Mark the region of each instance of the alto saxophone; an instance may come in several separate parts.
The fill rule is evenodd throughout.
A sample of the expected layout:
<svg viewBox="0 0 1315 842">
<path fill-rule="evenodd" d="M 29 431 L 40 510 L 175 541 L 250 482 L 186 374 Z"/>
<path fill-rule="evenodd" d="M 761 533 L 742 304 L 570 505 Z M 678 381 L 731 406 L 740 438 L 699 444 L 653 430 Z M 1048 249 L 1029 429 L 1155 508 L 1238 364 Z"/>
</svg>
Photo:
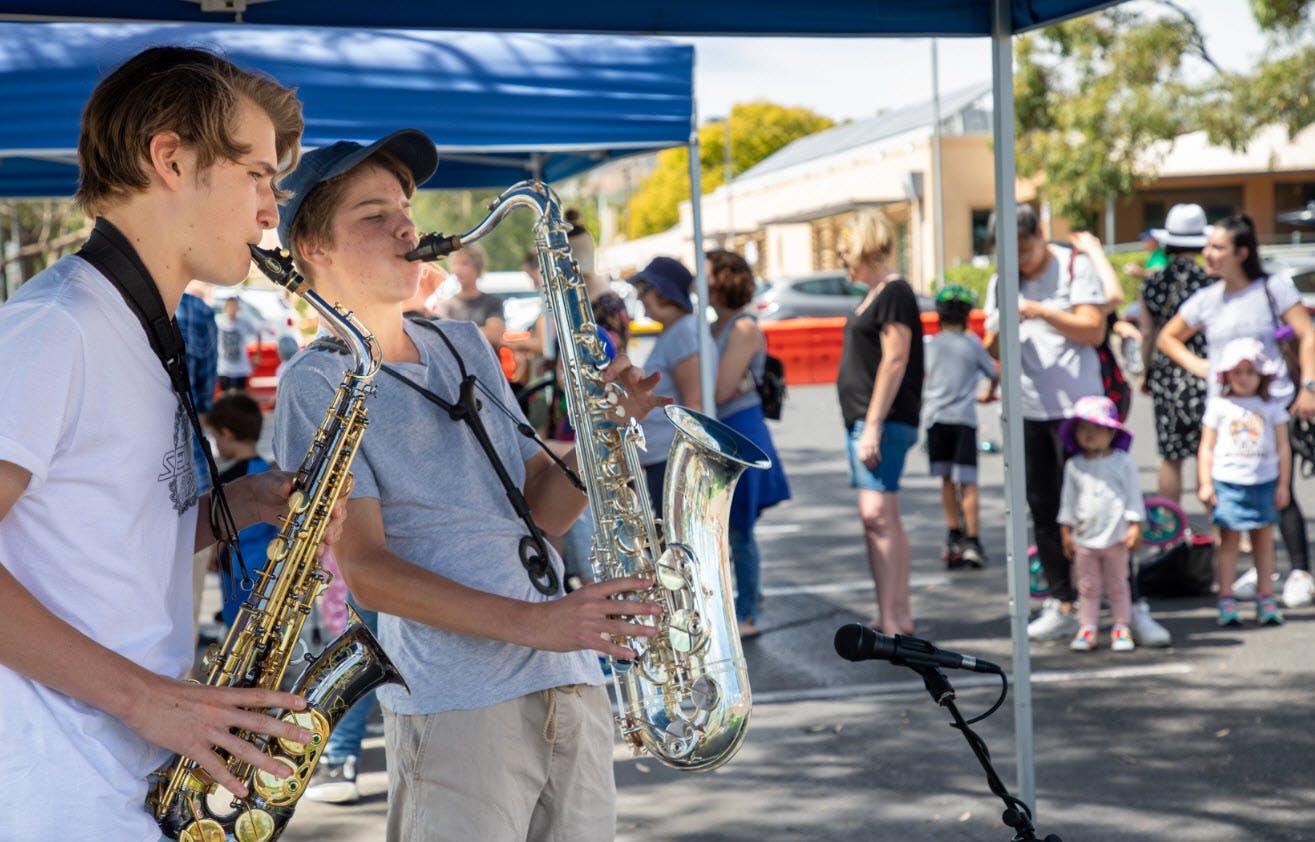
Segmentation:
<svg viewBox="0 0 1315 842">
<path fill-rule="evenodd" d="M 619 408 L 620 386 L 601 381 L 609 360 L 598 333 L 585 285 L 571 253 L 556 194 L 540 181 L 526 181 L 510 187 L 491 204 L 489 214 L 479 226 L 463 236 L 426 235 L 408 259 L 430 261 L 486 236 L 513 208 L 529 207 L 537 213 L 534 235 L 547 304 L 557 333 L 569 416 L 576 431 L 577 456 L 596 523 L 590 561 L 597 579 L 640 577 L 655 583 L 635 599 L 660 605 L 661 616 L 639 616 L 634 621 L 656 627 L 655 637 L 623 640 L 637 655 L 633 660 L 612 660 L 621 738 L 638 754 L 647 753 L 673 768 L 708 771 L 726 762 L 742 744 L 751 711 L 751 694 L 731 594 L 726 532 L 734 485 L 745 468 L 769 468 L 771 460 L 749 440 L 719 422 L 686 408 L 668 407 L 665 411 L 678 431 L 669 452 L 663 500 L 666 519 L 659 530 L 637 455 L 644 444 L 642 428 Z"/>
<path fill-rule="evenodd" d="M 351 350 L 355 367 L 347 371 L 297 473 L 281 533 L 267 545 L 268 563 L 239 612 L 222 648 L 212 645 L 203 660 L 209 686 L 279 688 L 295 653 L 300 633 L 314 600 L 332 578 L 316 559 L 334 506 L 349 483 L 349 469 L 368 421 L 364 400 L 375 392 L 372 382 L 383 358 L 375 338 L 351 313 L 342 313 L 306 288 L 287 254 L 252 247 L 251 251 L 256 263 L 273 281 L 304 298 Z M 312 733 L 309 743 L 301 743 L 239 731 L 237 736 L 260 747 L 286 769 L 286 777 L 272 775 L 230 756 L 227 768 L 248 786 L 249 794 L 241 800 L 217 785 L 195 760 L 176 755 L 153 774 L 147 805 L 166 837 L 184 842 L 267 842 L 282 834 L 316 766 L 332 730 L 357 700 L 382 683 L 406 683 L 358 615 L 351 608 L 348 628 L 309 663 L 290 690 L 307 698 L 306 710 L 282 712 L 281 718 Z"/>
</svg>

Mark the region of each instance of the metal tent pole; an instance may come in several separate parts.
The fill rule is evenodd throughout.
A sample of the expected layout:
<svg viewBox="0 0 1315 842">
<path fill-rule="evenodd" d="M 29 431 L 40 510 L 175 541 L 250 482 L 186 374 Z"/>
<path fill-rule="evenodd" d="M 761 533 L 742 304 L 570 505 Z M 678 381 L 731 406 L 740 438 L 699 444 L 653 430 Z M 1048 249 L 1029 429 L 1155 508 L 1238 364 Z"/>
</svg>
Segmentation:
<svg viewBox="0 0 1315 842">
<path fill-rule="evenodd" d="M 1029 599 L 1029 578 L 1024 511 L 1026 500 L 1021 399 L 1019 384 L 1020 359 L 1018 301 L 1019 273 L 1018 267 L 1014 109 L 1012 62 L 1012 8 L 1010 0 L 992 0 L 992 28 L 993 102 L 994 121 L 997 293 L 1003 412 L 1007 560 L 1013 657 L 1013 697 L 1015 720 L 1018 789 L 1022 800 L 1035 810 L 1035 779 L 1033 757 L 1032 701 L 1027 626 Z"/>
<path fill-rule="evenodd" d="M 690 198 L 693 236 L 693 266 L 697 298 L 694 315 L 698 328 L 698 351 L 700 364 L 701 412 L 715 419 L 715 381 L 717 360 L 713 350 L 713 343 L 706 315 L 709 298 L 703 243 L 700 147 L 696 117 L 691 129 L 689 145 Z"/>
</svg>

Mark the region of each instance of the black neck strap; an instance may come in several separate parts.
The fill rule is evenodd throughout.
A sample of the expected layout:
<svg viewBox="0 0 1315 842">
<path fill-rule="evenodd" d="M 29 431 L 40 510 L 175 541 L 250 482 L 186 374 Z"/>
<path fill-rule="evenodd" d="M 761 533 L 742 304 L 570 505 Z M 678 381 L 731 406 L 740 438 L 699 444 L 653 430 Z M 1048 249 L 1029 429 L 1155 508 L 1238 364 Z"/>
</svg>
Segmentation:
<svg viewBox="0 0 1315 842">
<path fill-rule="evenodd" d="M 453 403 L 417 384 L 388 365 L 381 366 L 384 372 L 444 411 L 452 420 L 466 423 L 490 462 L 515 513 L 525 524 L 529 534 L 521 538 L 519 549 L 520 560 L 534 588 L 545 595 L 556 595 L 560 586 L 543 534 L 533 519 L 528 503 L 506 469 L 479 415 L 482 406 L 474 390 L 482 387 L 475 375 L 468 373 L 461 355 L 442 330 L 430 320 L 422 317 L 407 317 L 413 323 L 436 333 L 455 359 L 461 376 L 457 400 Z M 518 431 L 535 439 L 582 491 L 584 486 L 567 466 L 544 446 L 532 429 L 517 422 Z M 345 351 L 345 346 L 333 339 L 320 339 L 311 346 Z M 489 395 L 490 399 L 497 403 L 496 397 Z"/>
<path fill-rule="evenodd" d="M 190 378 L 187 371 L 185 345 L 177 322 L 167 313 L 160 291 L 142 260 L 126 237 L 109 221 L 98 217 L 91 234 L 77 255 L 92 265 L 116 288 L 145 331 L 150 346 L 160 361 L 203 451 L 211 476 L 214 480 L 209 516 L 212 533 L 224 544 L 234 543 L 237 532 L 222 486 L 218 481 L 218 470 L 201 427 L 193 399 Z"/>
</svg>

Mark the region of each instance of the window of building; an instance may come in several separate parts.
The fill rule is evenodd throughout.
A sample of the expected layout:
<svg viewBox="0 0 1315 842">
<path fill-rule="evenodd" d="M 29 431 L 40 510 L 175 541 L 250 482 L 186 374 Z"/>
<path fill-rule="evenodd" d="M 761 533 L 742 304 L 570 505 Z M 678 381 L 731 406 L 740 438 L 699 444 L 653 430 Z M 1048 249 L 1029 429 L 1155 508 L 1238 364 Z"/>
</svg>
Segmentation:
<svg viewBox="0 0 1315 842">
<path fill-rule="evenodd" d="M 989 226 L 989 220 L 991 213 L 990 209 L 971 210 L 971 223 L 972 251 L 973 255 L 987 254 L 991 252 L 990 244 L 991 232 Z"/>
</svg>

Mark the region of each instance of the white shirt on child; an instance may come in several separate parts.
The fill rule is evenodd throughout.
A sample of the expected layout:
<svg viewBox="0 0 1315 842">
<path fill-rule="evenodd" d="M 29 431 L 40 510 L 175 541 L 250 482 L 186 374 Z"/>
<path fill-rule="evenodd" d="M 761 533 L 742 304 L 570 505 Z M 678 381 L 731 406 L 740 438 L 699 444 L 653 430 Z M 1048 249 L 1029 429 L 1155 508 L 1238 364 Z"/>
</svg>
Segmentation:
<svg viewBox="0 0 1315 842">
<path fill-rule="evenodd" d="M 1266 401 L 1257 396 L 1241 397 L 1217 395 L 1208 399 L 1203 418 L 1203 427 L 1216 430 L 1216 442 L 1213 454 L 1212 480 L 1236 485 L 1251 486 L 1276 480 L 1279 475 L 1279 460 L 1276 441 L 1275 428 L 1289 420 L 1289 415 L 1280 402 L 1272 398 Z"/>
<path fill-rule="evenodd" d="M 1058 522 L 1071 527 L 1075 543 L 1086 548 L 1103 549 L 1122 542 L 1129 526 L 1144 520 L 1144 506 L 1136 465 L 1128 453 L 1115 449 L 1110 455 L 1093 459 L 1081 454 L 1070 457 L 1065 464 Z"/>
</svg>

